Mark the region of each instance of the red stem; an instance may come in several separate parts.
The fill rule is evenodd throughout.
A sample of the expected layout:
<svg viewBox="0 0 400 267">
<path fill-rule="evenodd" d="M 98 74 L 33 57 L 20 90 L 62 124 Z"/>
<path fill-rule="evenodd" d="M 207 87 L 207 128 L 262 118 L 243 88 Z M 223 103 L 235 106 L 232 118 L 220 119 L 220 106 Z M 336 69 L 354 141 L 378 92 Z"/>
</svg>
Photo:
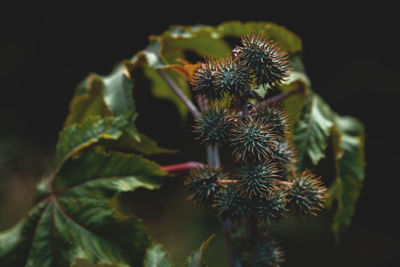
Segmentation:
<svg viewBox="0 0 400 267">
<path fill-rule="evenodd" d="M 172 165 L 164 166 L 161 168 L 165 171 L 169 173 L 181 172 L 190 170 L 198 168 L 201 168 L 205 166 L 205 164 L 198 162 L 191 161 L 189 162 L 181 163 Z"/>
</svg>

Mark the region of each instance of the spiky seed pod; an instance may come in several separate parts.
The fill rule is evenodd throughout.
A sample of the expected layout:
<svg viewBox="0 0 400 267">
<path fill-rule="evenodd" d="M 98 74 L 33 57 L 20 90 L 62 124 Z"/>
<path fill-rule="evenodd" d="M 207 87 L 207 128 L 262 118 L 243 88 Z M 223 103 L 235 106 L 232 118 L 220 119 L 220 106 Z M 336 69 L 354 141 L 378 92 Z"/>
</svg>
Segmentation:
<svg viewBox="0 0 400 267">
<path fill-rule="evenodd" d="M 194 71 L 192 80 L 191 81 L 193 91 L 195 95 L 200 95 L 208 99 L 214 99 L 219 98 L 222 96 L 220 91 L 216 90 L 214 85 L 216 69 L 217 64 L 214 59 L 206 59 L 205 63 L 203 63 Z"/>
<path fill-rule="evenodd" d="M 254 267 L 279 267 L 284 261 L 284 253 L 282 249 L 275 240 L 272 240 L 264 236 L 259 235 L 252 238 L 248 238 L 243 240 L 241 246 L 241 258 L 243 266 Z"/>
<path fill-rule="evenodd" d="M 274 87 L 278 84 L 282 83 L 290 74 L 290 69 L 288 57 L 289 57 L 288 53 L 281 50 L 277 43 L 267 38 L 260 34 L 258 35 L 251 34 L 253 35 L 242 37 L 242 46 L 237 47 L 233 50 L 233 54 L 247 65 L 253 72 L 259 85 L 266 84 Z"/>
<path fill-rule="evenodd" d="M 244 162 L 255 161 L 263 161 L 269 159 L 276 147 L 275 140 L 276 140 L 276 136 L 273 125 L 268 123 L 264 120 L 259 118 L 251 119 L 253 118 L 245 118 L 245 119 L 237 121 L 232 129 L 230 141 L 232 146 L 234 147 L 233 155 L 238 159 Z"/>
<path fill-rule="evenodd" d="M 247 215 L 249 210 L 246 202 L 239 193 L 236 188 L 234 184 L 228 184 L 221 188 L 221 189 L 216 196 L 214 203 L 212 207 L 216 208 L 217 212 L 219 216 L 222 221 L 237 221 L 243 218 Z"/>
<path fill-rule="evenodd" d="M 279 178 L 277 174 L 278 171 L 275 167 L 276 164 L 269 161 L 262 163 L 252 163 L 242 166 L 239 170 L 237 176 L 237 187 L 243 197 L 250 198 L 263 196 L 265 197 L 269 196 L 274 189 L 277 189 L 275 179 Z"/>
<path fill-rule="evenodd" d="M 327 188 L 323 184 L 320 178 L 315 175 L 309 171 L 304 171 L 291 181 L 292 185 L 288 187 L 287 192 L 288 208 L 296 214 L 299 215 L 303 214 L 316 216 L 318 211 L 320 211 L 324 207 L 323 205 L 324 201 L 327 196 L 326 192 Z"/>
<path fill-rule="evenodd" d="M 287 169 L 295 160 L 295 154 L 293 146 L 288 143 L 289 142 L 283 141 L 279 141 L 277 140 L 275 141 L 276 147 L 273 151 L 271 158 L 274 163 L 276 163 L 276 168 L 278 169 L 278 173 L 281 177 L 279 178 L 282 178 L 283 174 Z"/>
<path fill-rule="evenodd" d="M 259 220 L 264 221 L 268 223 L 271 223 L 280 219 L 287 213 L 286 203 L 287 205 L 286 193 L 282 190 L 278 189 L 273 191 L 268 197 L 262 197 L 258 198 L 254 205 L 254 209 L 253 213 Z"/>
<path fill-rule="evenodd" d="M 250 72 L 247 66 L 237 59 L 227 58 L 218 62 L 215 77 L 215 82 L 214 84 L 218 92 L 221 92 L 221 94 L 227 93 L 232 96 L 243 98 L 248 98 L 251 94 L 250 87 L 251 79 Z"/>
<path fill-rule="evenodd" d="M 219 185 L 217 181 L 221 179 L 227 179 L 227 174 L 223 173 L 222 169 L 206 168 L 199 168 L 191 171 L 188 177 L 186 177 L 184 184 L 188 189 L 191 194 L 188 198 L 190 200 L 194 200 L 196 207 L 206 207 L 212 204 L 219 189 Z"/>
<path fill-rule="evenodd" d="M 282 105 L 278 103 L 273 103 L 263 107 L 259 108 L 256 112 L 256 116 L 262 119 L 266 120 L 266 121 L 274 126 L 274 131 L 278 137 L 279 136 L 284 137 L 288 131 L 289 129 L 289 119 L 287 114 L 284 110 Z"/>
<path fill-rule="evenodd" d="M 233 123 L 232 119 L 227 116 L 226 109 L 218 106 L 210 106 L 208 110 L 203 113 L 201 117 L 196 118 L 194 124 L 194 133 L 197 134 L 197 138 L 202 143 L 207 145 L 211 145 L 224 144 L 227 140 L 231 130 Z"/>
</svg>

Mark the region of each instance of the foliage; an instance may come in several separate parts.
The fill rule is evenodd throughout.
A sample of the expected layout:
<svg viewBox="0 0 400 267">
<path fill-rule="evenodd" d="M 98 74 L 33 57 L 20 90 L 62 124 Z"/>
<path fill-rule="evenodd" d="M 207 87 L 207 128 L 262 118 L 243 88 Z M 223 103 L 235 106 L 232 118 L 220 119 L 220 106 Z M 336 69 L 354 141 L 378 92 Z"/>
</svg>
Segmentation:
<svg viewBox="0 0 400 267">
<path fill-rule="evenodd" d="M 189 62 L 185 57 L 188 51 L 210 59 L 207 71 L 214 71 L 214 61 L 224 59 L 219 68 L 226 71 L 215 78 L 222 92 L 237 89 L 235 96 L 259 100 L 279 94 L 288 94 L 282 101 L 285 122 L 278 135 L 288 135 L 285 146 L 283 142 L 275 143 L 258 137 L 253 140 L 261 143 L 253 148 L 258 154 L 252 157 L 250 147 L 237 148 L 237 156 L 243 163 L 264 160 L 270 157 L 281 158 L 280 164 L 289 170 L 289 165 L 300 173 L 317 165 L 326 154 L 330 142 L 334 150 L 335 180 L 328 189 L 327 206 L 336 209 L 332 228 L 337 237 L 350 223 L 364 177 L 364 129 L 362 123 L 351 117 L 338 115 L 312 88 L 302 63 L 302 43 L 299 37 L 285 28 L 268 22 L 247 22 L 230 21 L 216 26 L 197 25 L 193 26 L 171 26 L 164 34 L 150 36 L 148 46 L 133 57 L 120 63 L 111 74 L 104 76 L 92 73 L 79 84 L 70 105 L 70 110 L 59 136 L 55 153 L 55 166 L 53 172 L 38 185 L 37 196 L 29 213 L 11 229 L 0 234 L 0 266 L 69 266 L 79 257 L 94 263 L 114 264 L 120 266 L 173 266 L 165 250 L 147 235 L 138 218 L 121 214 L 113 205 L 114 197 L 121 192 L 132 191 L 138 188 L 157 189 L 167 174 L 160 165 L 145 158 L 146 155 L 174 152 L 168 149 L 160 148 L 155 141 L 139 132 L 135 125 L 137 114 L 132 93 L 137 68 L 143 68 L 145 77 L 153 83 L 150 89 L 154 96 L 169 100 L 176 104 L 178 112 L 185 118 L 188 113 L 186 106 L 170 89 L 168 84 L 157 72 L 163 70 L 190 100 L 190 86 L 198 75 L 199 62 Z M 259 76 L 257 95 L 250 94 L 246 84 L 250 79 L 243 71 L 243 64 L 225 59 L 230 57 L 232 48 L 240 36 L 249 36 L 245 44 L 254 49 L 252 41 L 259 41 L 260 36 L 267 36 L 269 41 L 260 47 L 277 42 L 280 48 L 276 55 L 282 61 L 278 74 L 269 85 L 264 79 L 271 69 L 266 70 L 259 66 L 255 76 Z M 232 209 L 240 207 L 234 211 L 219 211 L 222 217 L 235 220 L 252 209 L 242 195 L 233 190 L 231 185 L 222 185 L 228 189 L 221 194 L 213 196 L 221 207 L 229 202 Z M 185 261 L 186 266 L 204 266 L 202 257 L 211 237 Z M 242 130 L 250 125 L 258 131 L 269 132 L 260 123 L 265 114 L 255 121 L 244 120 L 236 123 Z M 236 68 L 242 70 L 241 75 L 234 88 L 227 82 L 228 72 Z M 273 195 L 268 205 L 275 207 L 279 214 L 284 211 L 281 201 L 284 195 Z M 228 100 L 217 93 L 218 101 L 242 108 L 244 102 Z M 231 131 L 231 120 L 222 120 L 225 127 L 222 133 L 229 135 Z M 281 251 L 270 246 L 277 262 L 281 263 Z M 207 97 L 214 95 L 201 86 L 196 90 Z M 212 122 L 208 120 L 196 128 L 201 133 Z M 206 136 L 206 143 L 216 144 L 218 140 L 214 136 Z M 244 50 L 236 49 L 239 58 L 247 55 Z M 288 70 L 286 60 L 290 61 L 292 70 L 286 80 Z M 267 154 L 257 148 L 270 147 Z M 260 210 L 264 217 L 270 218 L 266 210 Z M 319 183 L 311 181 L 309 185 L 314 186 Z M 247 183 L 247 190 L 254 191 Z"/>
</svg>

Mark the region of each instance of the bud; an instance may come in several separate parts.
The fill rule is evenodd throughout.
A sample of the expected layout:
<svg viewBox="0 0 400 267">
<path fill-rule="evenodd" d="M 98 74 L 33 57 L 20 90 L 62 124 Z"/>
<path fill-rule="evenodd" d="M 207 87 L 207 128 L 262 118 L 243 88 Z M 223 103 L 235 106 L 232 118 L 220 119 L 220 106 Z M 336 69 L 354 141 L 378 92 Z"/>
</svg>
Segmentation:
<svg viewBox="0 0 400 267">
<path fill-rule="evenodd" d="M 231 144 L 234 148 L 233 155 L 238 159 L 244 162 L 255 161 L 264 161 L 270 158 L 273 152 L 276 148 L 276 136 L 273 125 L 260 118 L 245 118 L 242 120 L 238 120 L 235 124 L 232 130 L 231 139 L 230 137 Z"/>
<path fill-rule="evenodd" d="M 218 193 L 212 206 L 212 207 L 216 208 L 219 216 L 222 221 L 237 221 L 245 217 L 248 213 L 248 209 L 246 201 L 242 197 L 237 191 L 234 184 L 228 184 L 221 188 L 221 189 Z"/>
<path fill-rule="evenodd" d="M 246 65 L 242 62 L 236 59 L 228 58 L 229 59 L 222 60 L 218 62 L 215 80 L 215 86 L 219 92 L 229 94 L 230 96 L 247 98 L 251 95 L 250 86 L 251 79 L 250 72 Z"/>
<path fill-rule="evenodd" d="M 247 65 L 251 69 L 257 80 L 258 85 L 265 84 L 274 87 L 278 84 L 282 83 L 289 76 L 290 72 L 288 53 L 281 50 L 277 43 L 264 37 L 260 34 L 258 35 L 254 35 L 242 37 L 242 46 L 237 47 L 233 50 L 233 54 Z"/>
<path fill-rule="evenodd" d="M 262 163 L 252 163 L 247 165 L 243 165 L 238 171 L 237 186 L 242 196 L 252 199 L 254 197 L 258 197 L 262 196 L 265 197 L 269 196 L 274 189 L 276 189 L 276 184 L 275 180 L 278 176 L 277 173 L 277 169 L 275 168 L 275 164 L 269 161 Z"/>
<path fill-rule="evenodd" d="M 188 198 L 190 200 L 194 200 L 197 207 L 205 207 L 210 206 L 213 202 L 215 198 L 217 192 L 219 188 L 217 181 L 221 179 L 226 179 L 227 175 L 221 171 L 223 169 L 203 168 L 199 168 L 191 171 L 189 175 L 185 180 L 185 185 L 188 189 L 191 194 Z"/>
<path fill-rule="evenodd" d="M 211 145 L 224 144 L 227 140 L 233 125 L 232 119 L 228 117 L 224 108 L 217 106 L 210 106 L 208 110 L 203 113 L 201 117 L 195 119 L 194 129 L 194 133 L 198 135 L 197 139 L 202 143 L 204 143 L 207 145 Z"/>
<path fill-rule="evenodd" d="M 276 168 L 278 169 L 280 176 L 284 176 L 283 175 L 289 167 L 295 160 L 295 154 L 294 149 L 288 142 L 284 141 L 275 141 L 276 147 L 273 151 L 271 158 L 274 163 L 276 163 Z"/>
<path fill-rule="evenodd" d="M 206 59 L 206 62 L 201 64 L 193 73 L 193 77 L 191 82 L 193 91 L 195 95 L 200 95 L 208 99 L 216 99 L 222 97 L 221 92 L 216 89 L 214 85 L 216 68 L 216 63 L 214 59 Z"/>
<path fill-rule="evenodd" d="M 253 267 L 279 267 L 284 261 L 284 254 L 281 247 L 279 246 L 277 242 L 266 237 L 266 236 L 259 235 L 252 238 L 247 238 L 242 241 L 240 245 L 241 254 L 241 258 L 244 266 Z"/>
<path fill-rule="evenodd" d="M 288 131 L 289 127 L 289 121 L 288 117 L 281 104 L 277 103 L 273 103 L 257 109 L 256 114 L 257 118 L 263 119 L 274 126 L 274 131 L 277 136 L 279 136 L 284 137 Z"/>
<path fill-rule="evenodd" d="M 288 208 L 296 214 L 298 215 L 303 214 L 317 216 L 316 212 L 320 211 L 323 207 L 324 200 L 327 196 L 326 191 L 328 190 L 323 185 L 321 180 L 309 171 L 304 171 L 291 181 L 293 184 L 287 189 Z"/>
<path fill-rule="evenodd" d="M 280 219 L 285 215 L 287 211 L 286 206 L 287 202 L 286 195 L 282 190 L 278 189 L 273 191 L 268 197 L 260 197 L 255 204 L 254 211 L 255 216 L 259 219 L 266 222 L 271 223 Z"/>
</svg>

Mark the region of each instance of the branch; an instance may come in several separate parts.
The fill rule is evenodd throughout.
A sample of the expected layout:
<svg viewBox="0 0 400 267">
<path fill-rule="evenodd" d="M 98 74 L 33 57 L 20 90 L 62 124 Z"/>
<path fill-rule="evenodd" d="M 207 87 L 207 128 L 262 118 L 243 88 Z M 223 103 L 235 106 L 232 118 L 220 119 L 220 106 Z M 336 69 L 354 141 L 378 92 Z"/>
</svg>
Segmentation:
<svg viewBox="0 0 400 267">
<path fill-rule="evenodd" d="M 193 116 L 194 117 L 196 118 L 200 116 L 200 113 L 196 107 L 186 96 L 181 90 L 174 82 L 166 73 L 163 69 L 157 69 L 157 71 L 163 78 L 173 90 L 182 101 L 187 107 Z"/>
<path fill-rule="evenodd" d="M 198 168 L 201 168 L 205 166 L 205 164 L 198 162 L 191 161 L 189 162 L 165 166 L 162 167 L 163 170 L 169 173 L 181 172 L 190 170 Z"/>
<path fill-rule="evenodd" d="M 223 229 L 224 230 L 225 242 L 228 253 L 228 257 L 231 267 L 242 267 L 240 261 L 238 257 L 234 254 L 233 249 L 231 242 L 231 233 L 233 225 L 234 224 L 230 221 L 226 221 L 222 223 Z"/>
<path fill-rule="evenodd" d="M 278 102 L 283 100 L 290 96 L 295 94 L 304 92 L 305 88 L 302 86 L 301 86 L 287 92 L 270 97 L 258 103 L 253 106 L 252 110 L 259 108 L 268 104 Z"/>
</svg>

